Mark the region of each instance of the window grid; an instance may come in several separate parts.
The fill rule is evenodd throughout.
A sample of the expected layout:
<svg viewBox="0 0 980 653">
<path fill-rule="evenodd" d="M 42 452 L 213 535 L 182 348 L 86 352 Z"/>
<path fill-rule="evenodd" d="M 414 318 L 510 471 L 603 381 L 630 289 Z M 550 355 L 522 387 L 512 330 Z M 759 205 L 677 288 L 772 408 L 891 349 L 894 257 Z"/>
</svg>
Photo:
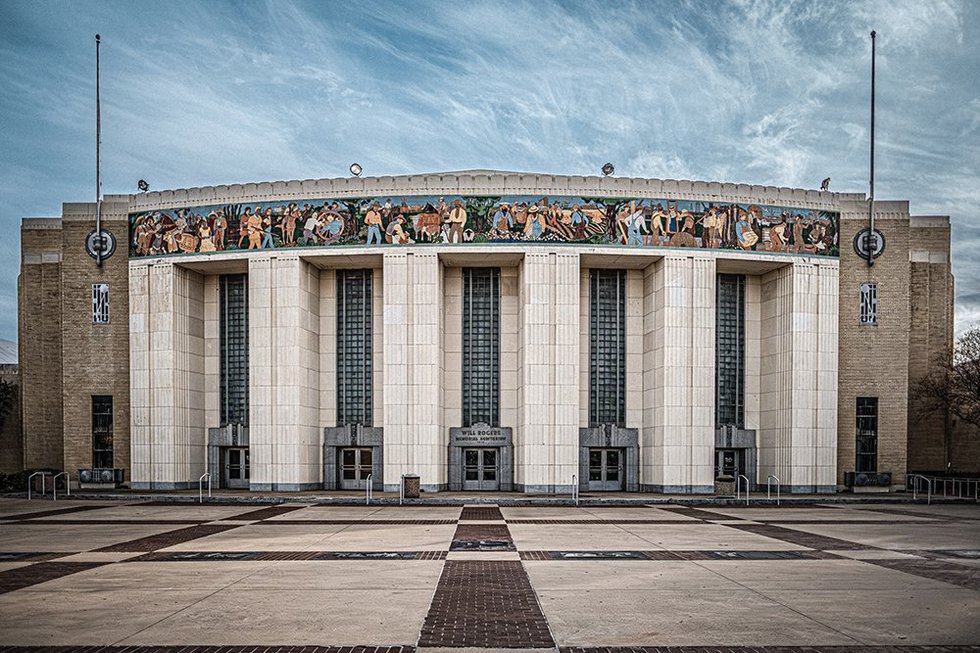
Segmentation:
<svg viewBox="0 0 980 653">
<path fill-rule="evenodd" d="M 109 283 L 94 283 L 92 286 L 92 316 L 93 324 L 110 324 L 109 301 Z"/>
<path fill-rule="evenodd" d="M 860 291 L 860 325 L 878 325 L 877 312 L 878 300 L 877 283 L 862 283 Z"/>
<path fill-rule="evenodd" d="M 857 397 L 856 402 L 856 472 L 877 472 L 878 405 L 878 397 Z"/>
<path fill-rule="evenodd" d="M 92 395 L 92 467 L 100 469 L 113 467 L 113 396 Z"/>
<path fill-rule="evenodd" d="M 337 426 L 354 425 L 372 426 L 373 413 L 372 342 L 372 281 L 373 277 L 370 269 L 337 270 Z"/>
<path fill-rule="evenodd" d="M 248 280 L 246 274 L 220 275 L 220 355 L 221 425 L 238 424 L 247 426 L 249 417 L 249 369 L 248 324 Z"/>
<path fill-rule="evenodd" d="M 625 426 L 626 340 L 626 270 L 615 270 L 590 269 L 590 411 L 589 416 L 590 426 L 613 424 L 621 427 Z"/>
<path fill-rule="evenodd" d="M 744 295 L 745 275 L 733 275 L 723 274 L 718 276 L 716 289 L 716 423 L 716 427 L 733 426 L 744 429 L 745 304 Z"/>
<path fill-rule="evenodd" d="M 499 426 L 499 399 L 500 305 L 499 268 L 463 268 L 462 361 L 462 391 L 463 427 L 483 423 L 492 426 Z"/>
</svg>

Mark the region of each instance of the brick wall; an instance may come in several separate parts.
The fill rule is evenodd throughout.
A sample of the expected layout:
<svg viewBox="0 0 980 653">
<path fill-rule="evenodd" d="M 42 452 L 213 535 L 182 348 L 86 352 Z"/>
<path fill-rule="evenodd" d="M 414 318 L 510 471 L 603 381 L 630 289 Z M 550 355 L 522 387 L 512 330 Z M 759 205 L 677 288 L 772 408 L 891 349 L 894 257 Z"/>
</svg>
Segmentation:
<svg viewBox="0 0 980 653">
<path fill-rule="evenodd" d="M 59 218 L 42 219 L 24 219 L 21 229 L 21 270 L 18 286 L 18 357 L 20 362 L 21 416 L 23 427 L 23 467 L 28 469 L 39 468 L 61 468 L 63 461 L 62 438 L 62 387 L 61 276 L 62 224 Z"/>
<path fill-rule="evenodd" d="M 947 435 L 949 425 L 944 411 L 929 411 L 929 402 L 919 397 L 915 386 L 922 378 L 936 371 L 943 362 L 948 360 L 952 350 L 953 306 L 953 283 L 949 256 L 950 234 L 949 220 L 945 217 L 912 217 L 910 231 L 910 310 L 908 453 L 910 471 L 944 471 L 947 462 L 953 462 Z"/>
<path fill-rule="evenodd" d="M 117 238 L 117 252 L 99 268 L 84 248 L 84 240 L 95 224 L 95 207 L 93 203 L 64 205 L 62 221 L 62 284 L 60 325 L 65 346 L 62 367 L 65 382 L 62 390 L 64 469 L 73 473 L 79 468 L 92 466 L 92 395 L 113 395 L 114 466 L 126 468 L 128 481 L 130 464 L 129 362 L 128 241 L 128 203 L 124 201 L 105 201 L 103 205 L 103 223 Z M 110 287 L 110 325 L 93 325 L 91 299 L 92 283 L 107 282 Z"/>
<path fill-rule="evenodd" d="M 903 485 L 907 466 L 908 361 L 910 306 L 909 225 L 908 202 L 876 201 L 876 227 L 886 238 L 886 249 L 871 267 L 854 252 L 853 243 L 854 236 L 868 224 L 867 201 L 842 201 L 840 244 L 838 427 L 838 484 L 843 484 L 843 472 L 855 470 L 856 397 L 878 397 L 878 472 L 892 472 L 894 485 Z M 878 325 L 865 327 L 859 323 L 861 283 L 878 283 Z"/>
</svg>

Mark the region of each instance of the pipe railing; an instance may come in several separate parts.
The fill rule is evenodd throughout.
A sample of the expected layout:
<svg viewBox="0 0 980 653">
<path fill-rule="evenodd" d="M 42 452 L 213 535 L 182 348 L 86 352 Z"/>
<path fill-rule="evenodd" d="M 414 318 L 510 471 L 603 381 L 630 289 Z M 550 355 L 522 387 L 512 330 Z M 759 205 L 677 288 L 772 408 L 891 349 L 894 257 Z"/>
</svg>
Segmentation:
<svg viewBox="0 0 980 653">
<path fill-rule="evenodd" d="M 577 475 L 572 475 L 572 485 L 571 492 L 572 500 L 577 507 L 579 504 L 579 488 L 578 479 Z"/>
<path fill-rule="evenodd" d="M 745 498 L 746 506 L 750 505 L 749 504 L 749 496 L 750 492 L 749 487 L 749 480 L 746 475 L 739 474 L 736 479 L 736 500 L 739 500 L 741 498 L 740 487 L 742 478 L 745 480 Z"/>
<path fill-rule="evenodd" d="M 203 481 L 207 478 L 208 499 L 212 497 L 211 473 L 206 472 L 199 477 L 199 503 L 203 503 Z"/>
<path fill-rule="evenodd" d="M 779 478 L 775 475 L 769 474 L 767 480 L 767 499 L 771 501 L 771 484 L 773 480 L 775 480 L 777 489 L 777 506 L 780 505 L 780 499 L 781 483 Z"/>
<path fill-rule="evenodd" d="M 56 501 L 57 499 L 57 479 L 62 476 L 66 476 L 66 492 L 67 496 L 70 496 L 70 473 L 66 471 L 63 471 L 54 476 L 53 481 L 53 500 Z"/>
<path fill-rule="evenodd" d="M 931 496 L 933 488 L 933 480 L 923 475 L 915 474 L 908 477 L 912 480 L 913 500 L 917 501 L 918 488 L 920 479 L 926 482 L 927 492 L 927 504 L 931 504 Z"/>
<path fill-rule="evenodd" d="M 27 483 L 27 495 L 28 500 L 32 500 L 32 490 L 31 492 L 32 479 L 36 476 L 40 475 L 42 480 L 42 497 L 45 493 L 45 475 L 48 473 L 43 471 L 33 472 L 28 478 Z"/>
<path fill-rule="evenodd" d="M 367 476 L 366 480 L 365 493 L 365 497 L 366 505 L 370 505 L 370 502 L 373 496 L 373 472 Z"/>
</svg>

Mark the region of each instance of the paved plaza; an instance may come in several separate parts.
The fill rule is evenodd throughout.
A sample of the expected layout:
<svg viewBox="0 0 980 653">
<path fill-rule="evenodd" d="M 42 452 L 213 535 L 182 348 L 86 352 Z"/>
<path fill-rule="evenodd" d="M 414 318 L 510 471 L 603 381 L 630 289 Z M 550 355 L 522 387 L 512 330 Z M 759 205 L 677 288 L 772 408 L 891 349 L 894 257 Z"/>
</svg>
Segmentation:
<svg viewBox="0 0 980 653">
<path fill-rule="evenodd" d="M 483 649 L 635 652 L 643 647 L 748 647 L 758 650 L 839 647 L 834 650 L 979 650 L 980 622 L 980 505 L 836 504 L 775 508 L 718 506 L 546 507 L 442 506 L 213 505 L 0 499 L 0 651 L 43 646 L 113 646 L 110 650 L 231 650 L 320 650 L 409 651 Z"/>
</svg>

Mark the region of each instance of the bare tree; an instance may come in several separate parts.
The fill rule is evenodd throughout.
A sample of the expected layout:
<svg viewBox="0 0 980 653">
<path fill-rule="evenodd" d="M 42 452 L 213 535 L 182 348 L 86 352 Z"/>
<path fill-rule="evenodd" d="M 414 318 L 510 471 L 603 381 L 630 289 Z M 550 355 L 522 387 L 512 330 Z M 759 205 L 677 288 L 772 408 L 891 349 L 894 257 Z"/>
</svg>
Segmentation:
<svg viewBox="0 0 980 653">
<path fill-rule="evenodd" d="M 921 380 L 917 385 L 919 396 L 934 409 L 944 409 L 960 420 L 980 428 L 980 326 L 969 330 L 958 339 L 952 353 L 952 357 L 942 360 L 937 371 Z"/>
</svg>

